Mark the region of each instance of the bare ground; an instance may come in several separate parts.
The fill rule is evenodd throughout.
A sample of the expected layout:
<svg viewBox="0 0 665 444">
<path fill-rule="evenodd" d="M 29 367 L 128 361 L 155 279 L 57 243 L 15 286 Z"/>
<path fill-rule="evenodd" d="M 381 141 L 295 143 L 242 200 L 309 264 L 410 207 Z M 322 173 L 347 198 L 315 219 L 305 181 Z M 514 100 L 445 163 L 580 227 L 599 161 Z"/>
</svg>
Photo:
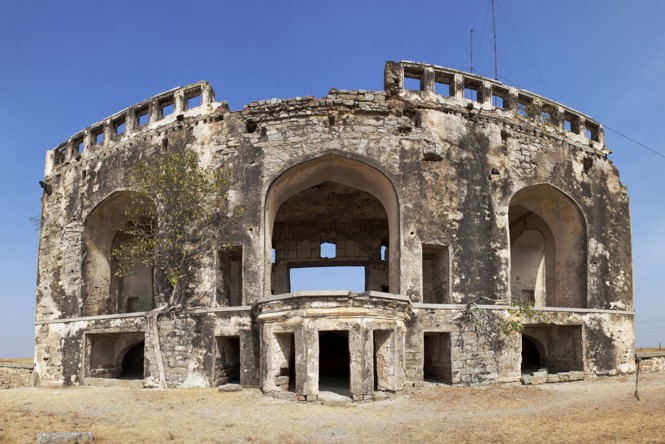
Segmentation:
<svg viewBox="0 0 665 444">
<path fill-rule="evenodd" d="M 640 402 L 633 397 L 635 376 L 604 378 L 593 381 L 553 384 L 537 386 L 501 385 L 486 387 L 455 387 L 431 385 L 388 400 L 335 406 L 283 401 L 263 396 L 257 389 L 246 389 L 241 392 L 221 393 L 214 389 L 144 390 L 81 387 L 60 389 L 26 388 L 0 391 L 0 442 L 34 443 L 38 431 L 92 431 L 97 443 L 180 442 L 212 443 L 221 442 L 456 442 L 665 442 L 665 372 L 640 375 Z"/>
</svg>

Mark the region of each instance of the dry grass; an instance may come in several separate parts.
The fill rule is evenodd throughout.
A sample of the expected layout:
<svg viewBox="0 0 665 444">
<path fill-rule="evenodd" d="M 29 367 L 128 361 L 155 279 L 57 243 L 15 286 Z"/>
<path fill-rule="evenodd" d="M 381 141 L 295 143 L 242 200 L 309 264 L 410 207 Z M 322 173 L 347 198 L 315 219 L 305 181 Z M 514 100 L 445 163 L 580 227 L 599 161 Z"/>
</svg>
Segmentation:
<svg viewBox="0 0 665 444">
<path fill-rule="evenodd" d="M 665 373 L 641 375 L 640 392 L 641 402 L 633 398 L 634 377 L 600 379 L 596 381 L 526 387 L 517 385 L 484 387 L 461 387 L 429 386 L 391 400 L 346 405 L 342 407 L 282 401 L 262 396 L 258 390 L 247 390 L 237 393 L 220 393 L 213 389 L 187 389 L 166 391 L 92 388 L 42 389 L 16 389 L 0 391 L 0 442 L 34 442 L 38 431 L 91 431 L 100 443 L 123 442 L 279 442 L 294 443 L 317 442 L 589 442 L 665 442 Z"/>
</svg>

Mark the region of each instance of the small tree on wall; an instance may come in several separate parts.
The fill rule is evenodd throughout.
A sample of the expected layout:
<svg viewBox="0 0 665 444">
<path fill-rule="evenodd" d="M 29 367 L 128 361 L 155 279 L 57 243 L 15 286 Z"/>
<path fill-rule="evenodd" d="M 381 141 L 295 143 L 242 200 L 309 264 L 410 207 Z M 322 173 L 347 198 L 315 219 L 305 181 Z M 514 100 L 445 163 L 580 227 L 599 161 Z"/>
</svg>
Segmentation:
<svg viewBox="0 0 665 444">
<path fill-rule="evenodd" d="M 159 154 L 139 162 L 130 170 L 129 179 L 131 187 L 136 191 L 134 200 L 127 208 L 129 221 L 123 231 L 130 237 L 130 241 L 124 242 L 111 252 L 118 264 L 117 276 L 128 275 L 141 267 L 150 266 L 159 271 L 165 278 L 170 288 L 169 301 L 148 313 L 148 329 L 152 335 L 160 377 L 159 388 L 166 388 L 166 384 L 160 345 L 157 318 L 161 313 L 177 310 L 186 306 L 187 285 L 193 280 L 193 265 L 196 260 L 217 250 L 220 244 L 220 227 L 227 200 L 227 183 L 223 174 L 203 168 L 200 164 L 198 155 L 192 150 L 177 148 L 168 152 Z M 155 205 L 145 204 L 148 197 Z"/>
</svg>

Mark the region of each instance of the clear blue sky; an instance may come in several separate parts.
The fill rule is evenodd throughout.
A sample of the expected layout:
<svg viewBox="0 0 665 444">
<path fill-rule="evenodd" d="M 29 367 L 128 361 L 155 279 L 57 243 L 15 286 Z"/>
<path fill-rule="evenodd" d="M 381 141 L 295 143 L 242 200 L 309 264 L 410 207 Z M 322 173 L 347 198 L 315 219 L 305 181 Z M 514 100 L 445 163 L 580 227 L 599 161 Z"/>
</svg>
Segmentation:
<svg viewBox="0 0 665 444">
<path fill-rule="evenodd" d="M 493 78 L 492 39 L 488 0 L 446 1 L 256 1 L 57 1 L 0 1 L 0 252 L 0 357 L 32 355 L 38 234 L 28 219 L 39 214 L 45 152 L 79 130 L 141 100 L 171 88 L 204 79 L 212 82 L 218 100 L 226 100 L 234 110 L 253 100 L 326 94 L 329 88 L 382 89 L 384 61 L 406 59 L 469 70 L 469 27 L 475 28 L 474 71 Z M 606 126 L 607 144 L 631 196 L 638 346 L 665 344 L 665 160 L 607 130 L 607 125 L 665 154 L 663 143 L 665 88 L 665 2 L 658 0 L 625 1 L 567 0 L 543 2 L 530 0 L 496 0 L 500 78 L 589 114 Z"/>
</svg>

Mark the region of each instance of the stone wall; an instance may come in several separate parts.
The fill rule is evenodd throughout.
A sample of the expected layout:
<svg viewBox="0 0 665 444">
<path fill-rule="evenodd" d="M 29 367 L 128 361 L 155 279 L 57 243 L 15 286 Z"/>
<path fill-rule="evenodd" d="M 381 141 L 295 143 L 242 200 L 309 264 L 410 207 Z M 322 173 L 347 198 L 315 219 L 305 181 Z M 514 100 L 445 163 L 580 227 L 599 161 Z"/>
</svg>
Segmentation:
<svg viewBox="0 0 665 444">
<path fill-rule="evenodd" d="M 6 363 L 0 363 L 0 389 L 10 389 L 24 387 L 29 387 L 33 386 L 33 366 L 31 365 L 12 364 Z"/>
</svg>

